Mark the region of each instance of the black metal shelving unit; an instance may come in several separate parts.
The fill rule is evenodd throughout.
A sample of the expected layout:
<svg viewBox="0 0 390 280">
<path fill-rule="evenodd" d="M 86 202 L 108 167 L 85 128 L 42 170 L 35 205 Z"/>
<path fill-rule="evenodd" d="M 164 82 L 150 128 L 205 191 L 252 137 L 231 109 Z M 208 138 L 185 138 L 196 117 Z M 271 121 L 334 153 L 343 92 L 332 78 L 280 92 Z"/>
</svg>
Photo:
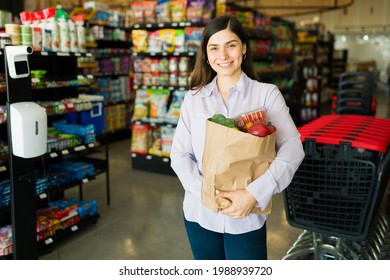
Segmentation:
<svg viewBox="0 0 390 280">
<path fill-rule="evenodd" d="M 79 180 L 75 180 L 64 184 L 54 186 L 41 193 L 35 193 L 36 206 L 35 210 L 48 206 L 49 200 L 65 198 L 65 190 L 77 187 L 79 188 L 79 199 L 83 199 L 83 186 L 95 179 L 99 174 L 106 174 L 106 204 L 110 205 L 109 151 L 108 140 L 108 134 L 101 134 L 96 136 L 97 141 L 88 143 L 81 142 L 75 146 L 59 150 L 52 150 L 40 157 L 34 159 L 33 166 L 45 169 L 45 166 L 54 163 L 71 160 L 80 160 L 94 165 L 94 174 L 85 177 Z M 90 53 L 65 53 L 43 52 L 35 52 L 28 57 L 31 70 L 42 69 L 46 70 L 46 80 L 65 82 L 79 79 L 77 59 L 80 57 L 88 57 L 93 55 Z M 36 102 L 42 99 L 47 100 L 59 101 L 65 98 L 70 98 L 77 97 L 79 93 L 79 85 L 72 84 L 67 86 L 45 88 L 32 88 L 33 100 Z M 96 222 L 100 214 L 95 214 L 71 229 L 62 230 L 56 234 L 56 241 L 60 240 L 63 236 L 68 235 L 75 231 L 76 227 L 83 227 L 92 221 Z M 10 204 L 0 207 L 0 226 L 4 226 L 12 223 L 11 218 L 11 209 Z M 0 179 L 8 179 L 10 170 L 9 169 L 7 160 L 0 163 Z M 51 247 L 54 242 L 44 241 L 39 241 L 38 246 L 39 254 L 47 250 L 49 243 Z M 0 124 L 1 130 L 0 136 L 3 141 L 7 141 L 6 123 Z M 65 114 L 54 115 L 48 116 L 48 124 L 50 125 L 53 119 L 57 119 Z M 0 62 L 0 73 L 5 71 L 4 64 Z M 12 254 L 7 256 L 0 256 L 1 259 L 13 258 Z M 2 105 L 4 97 L 5 93 L 0 93 Z M 0 50 L 0 60 L 4 61 L 3 54 Z M 6 88 L 2 87 L 1 92 L 7 92 Z M 99 153 L 103 153 L 104 156 L 95 157 Z M 33 177 L 39 176 L 32 174 Z"/>
</svg>

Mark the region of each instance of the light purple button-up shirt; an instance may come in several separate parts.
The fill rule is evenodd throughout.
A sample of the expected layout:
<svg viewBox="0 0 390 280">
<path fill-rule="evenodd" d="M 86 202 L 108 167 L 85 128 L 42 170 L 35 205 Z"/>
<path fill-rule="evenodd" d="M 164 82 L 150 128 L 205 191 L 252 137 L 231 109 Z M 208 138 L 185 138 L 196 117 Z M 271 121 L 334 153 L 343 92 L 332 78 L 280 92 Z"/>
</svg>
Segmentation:
<svg viewBox="0 0 390 280">
<path fill-rule="evenodd" d="M 181 109 L 180 118 L 174 136 L 171 152 L 171 166 L 177 175 L 185 190 L 183 206 L 184 215 L 187 220 L 199 223 L 202 227 L 216 232 L 236 234 L 244 233 L 261 228 L 267 219 L 267 215 L 261 215 L 251 214 L 245 218 L 235 219 L 225 215 L 220 212 L 216 213 L 202 205 L 201 199 L 202 177 L 202 159 L 205 141 L 206 120 L 214 114 L 220 113 L 228 117 L 234 117 L 240 114 L 263 107 L 267 109 L 267 119 L 277 128 L 276 135 L 277 155 L 265 173 L 247 186 L 247 190 L 256 198 L 257 202 L 256 206 L 265 209 L 273 195 L 282 191 L 289 185 L 304 156 L 300 135 L 290 115 L 289 110 L 281 93 L 275 85 L 262 83 L 251 79 L 243 72 L 237 84 L 229 90 L 229 94 L 225 103 L 217 90 L 216 78 L 197 93 L 190 91 L 185 96 Z"/>
</svg>

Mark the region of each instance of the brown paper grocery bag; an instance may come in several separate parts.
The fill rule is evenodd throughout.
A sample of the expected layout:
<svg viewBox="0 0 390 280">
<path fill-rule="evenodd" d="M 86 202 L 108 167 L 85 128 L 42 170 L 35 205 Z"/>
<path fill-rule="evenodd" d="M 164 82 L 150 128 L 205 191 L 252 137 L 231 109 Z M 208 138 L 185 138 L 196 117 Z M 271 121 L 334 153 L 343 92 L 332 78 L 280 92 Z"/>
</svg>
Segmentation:
<svg viewBox="0 0 390 280">
<path fill-rule="evenodd" d="M 265 137 L 258 137 L 253 135 L 220 125 L 207 119 L 206 128 L 206 136 L 202 164 L 203 173 L 202 196 L 202 204 L 215 212 L 230 205 L 231 201 L 224 198 L 216 197 L 215 190 L 226 191 L 232 191 L 246 188 L 251 182 L 262 175 L 268 168 L 276 154 L 275 147 L 275 133 Z M 272 202 L 271 200 L 265 209 L 253 208 L 251 212 L 257 214 L 269 214 L 271 211 Z"/>
</svg>

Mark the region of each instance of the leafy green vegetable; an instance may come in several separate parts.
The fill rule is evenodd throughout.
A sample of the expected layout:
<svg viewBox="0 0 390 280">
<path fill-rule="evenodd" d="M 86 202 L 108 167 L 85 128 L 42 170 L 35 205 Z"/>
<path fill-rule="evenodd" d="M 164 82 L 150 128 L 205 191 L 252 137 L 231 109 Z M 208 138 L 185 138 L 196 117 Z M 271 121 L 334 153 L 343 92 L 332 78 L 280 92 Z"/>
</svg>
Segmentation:
<svg viewBox="0 0 390 280">
<path fill-rule="evenodd" d="M 236 128 L 236 124 L 234 120 L 235 119 L 227 118 L 222 114 L 214 114 L 211 119 L 214 122 L 227 127 L 232 128 Z"/>
</svg>

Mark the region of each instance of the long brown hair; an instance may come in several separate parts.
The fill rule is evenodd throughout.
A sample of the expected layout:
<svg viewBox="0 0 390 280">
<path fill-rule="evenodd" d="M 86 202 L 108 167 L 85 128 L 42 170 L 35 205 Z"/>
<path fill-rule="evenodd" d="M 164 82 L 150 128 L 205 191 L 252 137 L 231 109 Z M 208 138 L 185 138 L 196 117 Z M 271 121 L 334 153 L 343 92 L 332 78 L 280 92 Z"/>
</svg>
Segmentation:
<svg viewBox="0 0 390 280">
<path fill-rule="evenodd" d="M 203 31 L 202 38 L 196 57 L 194 69 L 191 74 L 190 89 L 196 90 L 198 91 L 207 84 L 216 76 L 216 72 L 207 63 L 207 45 L 211 36 L 222 30 L 228 29 L 237 35 L 240 39 L 243 45 L 246 45 L 246 53 L 241 66 L 242 70 L 252 79 L 256 79 L 256 75 L 254 69 L 252 61 L 253 61 L 249 42 L 245 31 L 236 17 L 225 15 L 213 19 L 208 23 Z"/>
</svg>

